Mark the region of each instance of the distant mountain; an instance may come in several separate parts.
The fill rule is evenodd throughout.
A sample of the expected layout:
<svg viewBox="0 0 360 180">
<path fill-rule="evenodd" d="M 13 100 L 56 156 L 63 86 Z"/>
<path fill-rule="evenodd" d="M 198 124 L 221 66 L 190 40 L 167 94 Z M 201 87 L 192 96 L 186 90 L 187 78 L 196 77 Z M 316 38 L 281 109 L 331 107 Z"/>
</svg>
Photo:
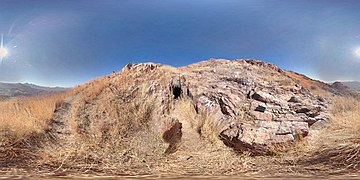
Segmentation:
<svg viewBox="0 0 360 180">
<path fill-rule="evenodd" d="M 18 96 L 28 96 L 42 94 L 55 92 L 66 91 L 67 89 L 68 88 L 56 87 L 45 87 L 27 83 L 1 83 L 0 81 L 0 97 L 7 98 Z"/>
<path fill-rule="evenodd" d="M 349 81 L 347 82 L 340 82 L 343 84 L 346 86 L 347 86 L 355 90 L 360 91 L 360 82 L 356 81 Z"/>
</svg>

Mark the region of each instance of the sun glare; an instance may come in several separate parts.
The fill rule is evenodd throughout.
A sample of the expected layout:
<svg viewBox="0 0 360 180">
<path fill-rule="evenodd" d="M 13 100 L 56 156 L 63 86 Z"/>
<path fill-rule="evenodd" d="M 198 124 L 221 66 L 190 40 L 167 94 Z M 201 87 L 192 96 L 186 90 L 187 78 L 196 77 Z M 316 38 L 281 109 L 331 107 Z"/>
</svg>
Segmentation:
<svg viewBox="0 0 360 180">
<path fill-rule="evenodd" d="M 358 49 L 355 49 L 355 54 L 359 59 L 360 57 L 360 48 L 356 48 Z"/>
<path fill-rule="evenodd" d="M 8 54 L 8 50 L 5 48 L 0 48 L 0 58 L 3 58 L 7 56 Z"/>
</svg>

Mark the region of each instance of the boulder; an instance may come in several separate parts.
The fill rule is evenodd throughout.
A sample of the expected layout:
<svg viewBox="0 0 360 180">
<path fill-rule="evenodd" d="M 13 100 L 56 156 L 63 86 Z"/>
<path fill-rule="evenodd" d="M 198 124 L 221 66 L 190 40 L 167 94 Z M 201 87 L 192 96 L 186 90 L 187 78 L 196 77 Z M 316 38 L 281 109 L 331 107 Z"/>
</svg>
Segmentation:
<svg viewBox="0 0 360 180">
<path fill-rule="evenodd" d="M 300 103 L 301 102 L 298 97 L 294 96 L 293 96 L 287 101 L 289 102 L 296 103 Z"/>
<path fill-rule="evenodd" d="M 271 95 L 267 93 L 259 91 L 251 95 L 251 98 L 258 101 L 262 102 L 267 103 L 273 102 L 275 98 Z"/>
</svg>

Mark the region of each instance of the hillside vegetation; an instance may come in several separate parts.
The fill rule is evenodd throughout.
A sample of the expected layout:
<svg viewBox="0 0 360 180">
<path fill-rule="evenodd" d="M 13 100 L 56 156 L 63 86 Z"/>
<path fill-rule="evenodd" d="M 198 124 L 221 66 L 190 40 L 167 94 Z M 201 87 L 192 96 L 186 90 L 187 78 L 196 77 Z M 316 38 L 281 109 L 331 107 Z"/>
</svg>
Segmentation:
<svg viewBox="0 0 360 180">
<path fill-rule="evenodd" d="M 56 94 L 13 99 L 0 102 L 0 174 L 81 175 L 87 174 L 108 175 L 239 175 L 287 175 L 345 173 L 355 173 L 359 172 L 360 122 L 360 102 L 346 91 L 339 91 L 318 81 L 312 80 L 296 73 L 284 71 L 274 65 L 255 60 L 239 60 L 235 61 L 211 60 L 179 68 L 175 68 L 150 63 L 134 65 L 129 64 L 120 72 L 94 80 L 63 93 Z"/>
</svg>

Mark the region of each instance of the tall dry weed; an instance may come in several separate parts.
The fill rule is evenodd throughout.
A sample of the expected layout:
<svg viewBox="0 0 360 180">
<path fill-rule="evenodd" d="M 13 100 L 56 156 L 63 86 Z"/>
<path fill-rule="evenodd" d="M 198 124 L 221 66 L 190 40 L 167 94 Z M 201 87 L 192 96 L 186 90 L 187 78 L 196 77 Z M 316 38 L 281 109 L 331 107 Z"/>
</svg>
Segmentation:
<svg viewBox="0 0 360 180">
<path fill-rule="evenodd" d="M 326 171 L 330 171 L 335 168 L 339 171 L 360 169 L 360 102 L 355 99 L 347 97 L 333 97 L 332 114 L 331 120 L 327 128 L 321 130 L 317 133 L 316 142 L 312 144 L 314 146 L 311 152 L 312 155 L 308 158 L 301 160 L 308 166 L 313 166 L 325 168 Z"/>
<path fill-rule="evenodd" d="M 193 104 L 190 99 L 183 98 L 183 99 L 178 100 L 175 105 L 173 112 L 173 115 L 182 123 L 189 123 L 192 129 L 196 131 L 200 136 L 209 142 L 213 144 L 222 144 L 222 143 L 219 138 L 220 133 L 226 128 L 227 124 L 220 120 L 216 119 L 216 114 L 212 113 L 207 113 L 201 112 L 197 113 Z"/>
</svg>

